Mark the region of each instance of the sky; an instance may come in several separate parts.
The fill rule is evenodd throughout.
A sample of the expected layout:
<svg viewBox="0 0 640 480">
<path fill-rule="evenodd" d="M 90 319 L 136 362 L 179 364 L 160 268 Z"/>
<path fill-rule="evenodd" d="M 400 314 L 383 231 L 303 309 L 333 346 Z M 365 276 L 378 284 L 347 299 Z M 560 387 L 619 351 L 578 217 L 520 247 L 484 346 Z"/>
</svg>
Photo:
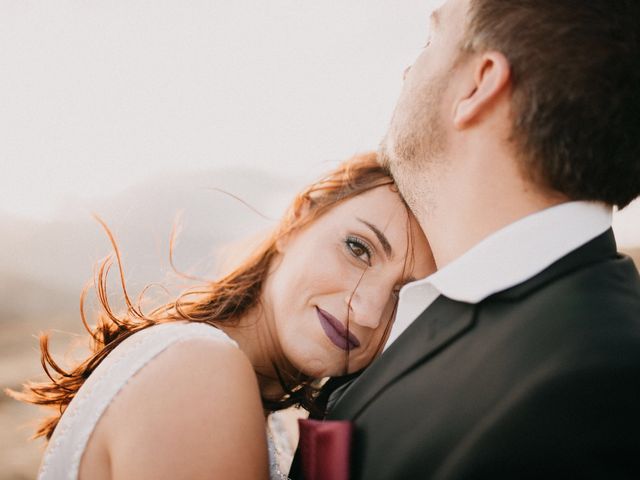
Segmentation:
<svg viewBox="0 0 640 480">
<path fill-rule="evenodd" d="M 294 177 L 326 170 L 326 164 L 377 146 L 384 132 L 401 85 L 402 72 L 417 54 L 425 39 L 430 2 L 422 0 L 325 0 L 321 2 L 306 0 L 167 1 L 111 0 L 107 2 L 0 0 L 0 143 L 2 208 L 9 212 L 43 218 L 51 214 L 66 199 L 111 195 L 154 174 L 242 165 Z"/>
<path fill-rule="evenodd" d="M 288 177 L 302 185 L 338 161 L 358 152 L 375 149 L 383 136 L 401 86 L 403 70 L 412 63 L 426 40 L 429 14 L 442 0 L 268 0 L 191 0 L 111 0 L 104 2 L 81 0 L 0 0 L 0 212 L 39 220 L 54 219 L 66 205 L 110 197 L 150 178 L 219 168 L 242 167 Z M 615 221 L 625 243 L 640 243 L 640 207 L 635 205 Z"/>
</svg>

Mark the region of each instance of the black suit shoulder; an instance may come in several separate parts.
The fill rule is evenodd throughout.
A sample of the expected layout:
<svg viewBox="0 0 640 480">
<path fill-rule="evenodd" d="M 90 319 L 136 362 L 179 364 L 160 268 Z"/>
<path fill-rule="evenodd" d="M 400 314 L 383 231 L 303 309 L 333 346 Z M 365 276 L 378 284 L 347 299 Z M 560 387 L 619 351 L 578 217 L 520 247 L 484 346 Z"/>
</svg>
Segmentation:
<svg viewBox="0 0 640 480">
<path fill-rule="evenodd" d="M 489 341 L 491 324 L 506 323 L 499 329 L 508 344 L 492 343 L 498 361 L 509 362 L 511 375 L 495 401 L 461 437 L 434 474 L 434 478 L 531 478 L 569 476 L 584 478 L 633 478 L 639 474 L 640 409 L 636 406 L 640 393 L 640 279 L 632 262 L 624 257 L 615 257 L 570 271 L 534 288 L 498 295 L 478 305 L 477 328 Z"/>
<path fill-rule="evenodd" d="M 578 340 L 567 341 L 565 347 L 547 351 L 546 358 L 537 357 L 535 361 L 517 367 L 519 373 L 494 399 L 460 436 L 434 473 L 433 478 L 555 478 L 559 477 L 586 478 L 637 478 L 640 473 L 640 410 L 637 403 L 640 396 L 640 344 L 637 333 L 631 338 L 606 332 L 597 338 L 593 329 Z M 524 355 L 535 356 L 525 350 Z"/>
<path fill-rule="evenodd" d="M 640 467 L 638 432 L 640 425 L 640 413 L 637 406 L 639 369 L 637 364 L 615 365 L 611 362 L 603 362 L 596 367 L 567 369 L 539 373 L 538 377 L 531 377 L 507 391 L 458 441 L 434 472 L 431 478 L 446 479 L 481 478 L 638 478 Z"/>
<path fill-rule="evenodd" d="M 640 278 L 634 264 L 628 257 L 617 257 L 587 265 L 568 272 L 534 288 L 518 287 L 519 291 L 507 291 L 486 300 L 476 307 L 477 322 L 480 330 L 494 323 L 509 323 L 502 329 L 516 345 L 510 350 L 521 350 L 523 355 L 540 356 L 548 362 L 556 362 L 558 371 L 581 364 L 592 364 L 596 362 L 622 362 L 625 355 L 635 362 L 640 351 Z"/>
</svg>

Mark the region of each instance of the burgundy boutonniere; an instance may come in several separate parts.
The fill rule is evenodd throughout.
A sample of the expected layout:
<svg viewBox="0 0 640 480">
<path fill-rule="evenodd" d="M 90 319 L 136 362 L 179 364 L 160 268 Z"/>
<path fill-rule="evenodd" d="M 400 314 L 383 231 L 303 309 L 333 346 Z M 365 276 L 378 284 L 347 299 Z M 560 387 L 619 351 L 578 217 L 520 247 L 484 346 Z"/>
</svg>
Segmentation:
<svg viewBox="0 0 640 480">
<path fill-rule="evenodd" d="M 350 472 L 350 454 L 353 431 L 353 423 L 349 421 L 338 421 L 299 419 L 300 439 L 299 444 L 303 476 L 304 480 L 348 480 Z"/>
</svg>

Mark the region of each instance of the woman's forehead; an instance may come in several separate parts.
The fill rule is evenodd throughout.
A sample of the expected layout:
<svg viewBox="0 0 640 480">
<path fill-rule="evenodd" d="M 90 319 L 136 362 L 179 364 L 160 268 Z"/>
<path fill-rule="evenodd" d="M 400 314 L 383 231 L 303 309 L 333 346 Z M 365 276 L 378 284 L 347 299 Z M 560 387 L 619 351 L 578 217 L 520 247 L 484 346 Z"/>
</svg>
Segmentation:
<svg viewBox="0 0 640 480">
<path fill-rule="evenodd" d="M 367 211 L 374 215 L 378 212 L 395 211 L 403 209 L 404 204 L 398 193 L 393 190 L 389 185 L 383 185 L 372 189 L 345 200 L 341 205 L 350 210 L 357 209 Z"/>
<path fill-rule="evenodd" d="M 382 186 L 364 193 L 346 201 L 342 212 L 348 221 L 367 226 L 369 230 L 377 230 L 385 235 L 395 250 L 400 250 L 404 253 L 408 248 L 421 250 L 428 249 L 428 243 L 417 221 L 398 193 L 387 186 Z M 406 245 L 408 240 L 411 245 Z"/>
</svg>

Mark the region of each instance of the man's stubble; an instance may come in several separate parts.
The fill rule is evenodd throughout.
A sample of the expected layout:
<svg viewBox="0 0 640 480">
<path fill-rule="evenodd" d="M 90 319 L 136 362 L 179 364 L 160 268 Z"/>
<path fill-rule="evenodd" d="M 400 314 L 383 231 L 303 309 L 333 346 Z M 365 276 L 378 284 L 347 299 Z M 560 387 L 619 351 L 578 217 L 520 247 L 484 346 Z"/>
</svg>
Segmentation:
<svg viewBox="0 0 640 480">
<path fill-rule="evenodd" d="M 448 74 L 433 79 L 417 94 L 400 100 L 394 112 L 388 132 L 380 147 L 380 162 L 390 170 L 401 194 L 418 220 L 425 218 L 425 212 L 435 210 L 438 204 L 435 192 L 438 179 L 446 166 L 445 155 L 447 143 L 442 113 L 442 98 L 447 86 Z"/>
</svg>

